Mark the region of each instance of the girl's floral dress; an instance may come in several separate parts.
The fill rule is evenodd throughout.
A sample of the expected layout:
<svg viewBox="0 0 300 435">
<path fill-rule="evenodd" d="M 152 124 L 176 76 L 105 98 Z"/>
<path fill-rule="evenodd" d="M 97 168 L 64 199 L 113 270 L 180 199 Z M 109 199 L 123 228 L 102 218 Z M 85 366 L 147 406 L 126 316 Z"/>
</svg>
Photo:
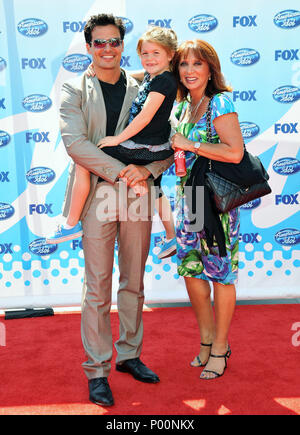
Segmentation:
<svg viewBox="0 0 300 435">
<path fill-rule="evenodd" d="M 237 281 L 238 263 L 239 223 L 239 209 L 237 208 L 227 213 L 219 214 L 225 234 L 227 257 L 220 257 L 216 241 L 212 247 L 208 249 L 204 230 L 197 232 L 188 232 L 186 224 L 186 214 L 184 208 L 184 187 L 197 156 L 191 152 L 186 152 L 186 158 L 187 176 L 177 179 L 176 209 L 177 213 L 176 227 L 177 247 L 177 254 L 178 274 L 185 277 L 191 277 L 218 282 L 225 284 L 233 284 Z M 201 142 L 207 142 L 206 133 L 206 113 L 197 123 L 184 123 L 179 121 L 177 128 L 177 132 L 181 133 L 189 140 Z M 212 111 L 211 116 L 211 121 L 217 117 L 229 113 L 235 112 L 234 106 L 230 98 L 225 94 L 218 94 L 213 97 L 211 107 Z M 178 120 L 182 119 L 185 112 L 188 108 L 189 103 L 185 101 L 178 105 L 175 116 Z M 212 135 L 214 143 L 220 142 L 212 122 Z"/>
</svg>

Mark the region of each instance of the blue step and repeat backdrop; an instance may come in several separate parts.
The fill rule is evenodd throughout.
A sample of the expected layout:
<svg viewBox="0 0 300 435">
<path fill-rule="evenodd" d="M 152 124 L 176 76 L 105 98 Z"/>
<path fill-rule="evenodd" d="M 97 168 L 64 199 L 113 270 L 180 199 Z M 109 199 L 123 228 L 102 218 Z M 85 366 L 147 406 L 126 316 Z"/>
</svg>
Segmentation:
<svg viewBox="0 0 300 435">
<path fill-rule="evenodd" d="M 49 247 L 45 245 L 44 236 L 56 227 L 61 210 L 70 161 L 64 149 L 58 127 L 58 113 L 61 86 L 64 81 L 84 72 L 91 60 L 86 52 L 83 33 L 85 21 L 92 13 L 111 12 L 123 18 L 126 25 L 125 48 L 121 66 L 129 70 L 141 69 L 136 50 L 137 39 L 150 24 L 173 28 L 177 33 L 180 41 L 197 38 L 205 39 L 215 47 L 220 57 L 223 73 L 234 89 L 232 97 L 237 109 L 244 138 L 249 150 L 260 157 L 268 170 L 273 191 L 271 195 L 242 207 L 241 216 L 239 278 L 237 287 L 239 299 L 286 298 L 300 297 L 299 255 L 300 239 L 299 188 L 300 158 L 299 154 L 300 130 L 300 0 L 253 0 L 249 2 L 234 0 L 208 2 L 200 0 L 154 0 L 144 6 L 139 0 L 0 0 L 0 308 L 38 306 L 80 305 L 84 269 L 84 258 L 80 239 Z M 146 301 L 186 301 L 187 297 L 183 280 L 177 276 L 175 257 L 161 261 L 156 256 L 163 229 L 159 220 L 155 215 L 150 252 L 145 273 Z M 163 187 L 173 206 L 175 190 L 174 166 L 164 174 Z M 115 301 L 118 279 L 118 261 L 116 248 L 113 281 L 113 297 Z"/>
</svg>

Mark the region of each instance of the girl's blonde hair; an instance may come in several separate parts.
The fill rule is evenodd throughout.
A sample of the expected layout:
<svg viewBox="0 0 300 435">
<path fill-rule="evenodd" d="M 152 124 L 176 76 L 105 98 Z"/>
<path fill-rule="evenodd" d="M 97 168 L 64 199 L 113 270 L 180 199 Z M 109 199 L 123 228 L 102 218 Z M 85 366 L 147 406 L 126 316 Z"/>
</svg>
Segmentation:
<svg viewBox="0 0 300 435">
<path fill-rule="evenodd" d="M 141 54 L 142 43 L 146 41 L 156 43 L 162 46 L 168 53 L 173 55 L 177 48 L 177 35 L 172 29 L 159 27 L 160 26 L 151 26 L 140 38 L 137 45 L 137 52 L 140 56 Z"/>
</svg>

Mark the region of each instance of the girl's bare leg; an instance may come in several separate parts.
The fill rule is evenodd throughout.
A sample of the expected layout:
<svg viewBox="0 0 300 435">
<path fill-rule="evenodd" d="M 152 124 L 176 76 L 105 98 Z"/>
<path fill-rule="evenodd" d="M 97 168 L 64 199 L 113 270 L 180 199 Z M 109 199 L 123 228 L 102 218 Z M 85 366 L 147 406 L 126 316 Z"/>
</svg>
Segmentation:
<svg viewBox="0 0 300 435">
<path fill-rule="evenodd" d="M 68 226 L 75 226 L 78 222 L 80 218 L 81 213 L 90 190 L 90 172 L 81 166 L 76 164 L 75 169 L 75 178 L 74 183 L 72 189 L 72 193 L 70 207 L 68 215 L 66 222 Z"/>
<path fill-rule="evenodd" d="M 171 207 L 168 198 L 164 195 L 162 195 L 162 196 L 156 199 L 155 205 L 161 220 L 166 232 L 166 238 L 169 240 L 174 238 L 175 236 L 175 228 Z"/>
</svg>

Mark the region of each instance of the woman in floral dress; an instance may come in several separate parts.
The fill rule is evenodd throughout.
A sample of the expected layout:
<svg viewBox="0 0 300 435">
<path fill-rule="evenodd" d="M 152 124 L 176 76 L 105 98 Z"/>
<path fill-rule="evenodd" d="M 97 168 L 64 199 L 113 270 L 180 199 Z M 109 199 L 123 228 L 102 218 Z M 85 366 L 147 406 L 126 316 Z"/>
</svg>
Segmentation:
<svg viewBox="0 0 300 435">
<path fill-rule="evenodd" d="M 178 105 L 176 115 L 178 121 L 177 132 L 172 139 L 172 147 L 184 150 L 186 155 L 187 175 L 177 180 L 177 221 L 176 225 L 177 245 L 178 273 L 184 277 L 187 289 L 199 326 L 201 341 L 200 352 L 190 364 L 195 367 L 205 367 L 201 374 L 201 379 L 212 379 L 223 375 L 231 352 L 228 342 L 228 333 L 235 307 L 236 297 L 235 283 L 237 278 L 238 262 L 239 209 L 219 215 L 225 235 L 226 255 L 221 257 L 215 240 L 212 247 L 207 242 L 205 230 L 198 232 L 190 232 L 186 225 L 186 214 L 182 205 L 185 184 L 196 160 L 199 156 L 218 161 L 237 163 L 243 158 L 243 140 L 237 115 L 231 100 L 225 93 L 232 90 L 225 83 L 218 56 L 213 47 L 205 41 L 193 40 L 182 43 L 175 57 L 175 73 L 178 79 Z M 207 108 L 211 99 L 211 123 L 212 143 L 207 142 L 206 124 Z M 209 281 L 213 282 L 215 320 L 211 302 Z"/>
</svg>

